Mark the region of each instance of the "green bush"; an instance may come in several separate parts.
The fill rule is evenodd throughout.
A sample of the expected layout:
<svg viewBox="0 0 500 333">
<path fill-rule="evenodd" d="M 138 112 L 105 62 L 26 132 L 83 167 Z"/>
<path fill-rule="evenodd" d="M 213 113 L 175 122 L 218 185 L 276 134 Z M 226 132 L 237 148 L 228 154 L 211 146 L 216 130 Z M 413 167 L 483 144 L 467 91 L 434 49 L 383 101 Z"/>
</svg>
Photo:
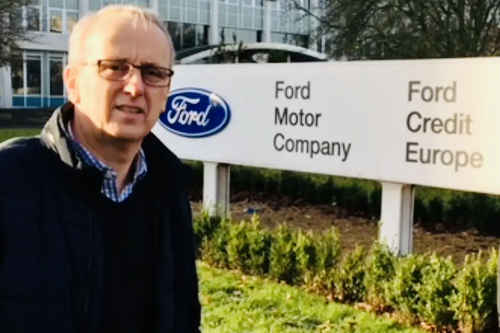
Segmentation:
<svg viewBox="0 0 500 333">
<path fill-rule="evenodd" d="M 387 306 L 388 302 L 386 295 L 386 291 L 388 287 L 388 283 L 394 278 L 395 268 L 394 270 L 395 259 L 386 245 L 377 241 L 374 243 L 367 256 L 365 267 L 366 269 L 365 276 L 366 300 L 377 310 L 382 310 Z"/>
<path fill-rule="evenodd" d="M 229 220 L 211 217 L 203 213 L 195 217 L 196 237 L 201 259 L 214 266 L 241 270 L 246 273 L 265 276 L 275 281 L 303 287 L 335 298 L 341 302 L 359 302 L 368 303 L 378 310 L 391 311 L 403 318 L 415 323 L 422 321 L 437 328 L 459 329 L 464 333 L 486 332 L 497 326 L 496 309 L 496 279 L 498 252 L 492 248 L 486 261 L 481 253 L 468 256 L 461 268 L 457 268 L 450 258 L 440 258 L 436 254 L 410 255 L 403 257 L 395 257 L 385 245 L 375 242 L 368 251 L 361 247 L 344 254 L 340 261 L 340 240 L 334 227 L 321 235 L 294 229 L 282 224 L 274 231 L 263 229 L 256 214 L 250 222 L 235 223 Z"/>
<path fill-rule="evenodd" d="M 241 222 L 230 229 L 229 234 L 229 239 L 227 245 L 227 250 L 229 267 L 234 269 L 238 269 L 245 273 L 249 273 L 251 256 L 250 253 L 250 243 L 249 238 L 248 231 L 251 227 L 245 222 Z"/>
<path fill-rule="evenodd" d="M 270 253 L 271 249 L 272 239 L 271 233 L 267 230 L 260 228 L 260 221 L 257 215 L 254 215 L 252 219 L 252 227 L 248 231 L 248 237 L 250 245 L 249 247 L 250 255 L 249 267 L 248 271 L 253 274 L 261 275 L 265 275 L 269 273 L 270 269 Z"/>
<path fill-rule="evenodd" d="M 381 187 L 378 182 L 372 181 L 296 172 L 275 170 L 238 166 L 231 166 L 231 190 L 248 193 L 264 193 L 272 195 L 277 194 L 310 204 L 320 204 L 335 205 L 347 214 L 376 219 L 380 218 L 381 198 Z M 434 228 L 438 222 L 450 230 L 474 228 L 481 233 L 500 237 L 500 228 L 496 228 L 496 221 L 500 220 L 500 197 L 491 195 L 422 187 L 418 187 L 415 197 L 414 221 L 427 228 Z M 203 184 L 203 164 L 199 162 L 189 162 L 194 172 L 192 190 L 201 191 Z"/>
<path fill-rule="evenodd" d="M 303 278 L 304 285 L 312 285 L 315 277 L 318 273 L 319 269 L 318 253 L 320 250 L 319 245 L 316 240 L 311 231 L 306 233 L 301 230 L 297 234 L 297 239 L 295 251 L 297 254 L 297 262 L 300 276 Z"/>
<path fill-rule="evenodd" d="M 335 285 L 338 299 L 345 302 L 361 302 L 365 296 L 365 283 L 364 285 L 365 269 L 364 262 L 366 254 L 364 248 L 357 245 L 354 251 L 346 255 L 335 276 Z"/>
<path fill-rule="evenodd" d="M 280 225 L 274 235 L 271 247 L 270 257 L 271 267 L 270 271 L 271 277 L 280 282 L 282 281 L 289 284 L 296 284 L 300 279 L 300 270 L 296 250 L 296 234 L 286 225 Z"/>
<path fill-rule="evenodd" d="M 219 218 L 214 216 L 210 216 L 207 211 L 202 211 L 197 221 L 194 225 L 195 239 L 195 245 L 199 248 L 204 240 L 213 238 L 213 234 L 220 229 L 220 224 L 224 222 Z"/>
<path fill-rule="evenodd" d="M 270 254 L 271 237 L 269 232 L 259 227 L 260 222 L 257 215 L 254 215 L 250 224 L 243 221 L 239 224 L 234 226 L 229 233 L 229 239 L 227 246 L 228 261 L 231 268 L 238 269 L 247 274 L 264 275 L 268 273 L 270 265 L 269 261 L 270 257 L 269 252 Z"/>
<path fill-rule="evenodd" d="M 217 224 L 218 228 L 212 232 L 206 235 L 196 235 L 200 240 L 199 258 L 211 265 L 215 267 L 225 268 L 229 268 L 229 258 L 227 250 L 230 238 L 230 234 L 232 225 L 225 219 L 220 219 Z M 207 224 L 207 214 L 203 214 L 201 218 L 196 220 L 198 223 Z M 203 230 L 203 228 L 195 228 L 195 230 Z"/>
<path fill-rule="evenodd" d="M 313 279 L 313 285 L 311 286 L 313 290 L 319 290 L 334 293 L 335 290 L 334 285 L 335 274 L 337 269 L 341 252 L 339 235 L 336 227 L 332 227 L 324 233 L 316 237 L 316 242 L 315 240 L 317 257 L 317 273 Z"/>
<path fill-rule="evenodd" d="M 455 314 L 455 318 L 459 321 L 462 332 L 467 333 L 477 333 L 498 325 L 496 308 L 498 251 L 491 249 L 489 259 L 484 263 L 482 252 L 470 255 L 466 257 L 464 265 L 460 271 L 455 281 L 457 292 L 451 297 L 451 303 Z"/>
<path fill-rule="evenodd" d="M 423 281 L 423 276 L 422 272 L 428 261 L 428 256 L 411 254 L 397 260 L 396 259 L 395 273 L 393 278 L 388 285 L 386 292 L 386 296 L 389 302 L 389 305 L 401 314 L 406 320 L 415 321 L 418 319 L 418 306 L 421 300 L 420 299 L 419 290 Z"/>
<path fill-rule="evenodd" d="M 419 285 L 418 291 L 419 301 L 417 305 L 417 312 L 419 316 L 424 322 L 433 323 L 439 326 L 452 326 L 456 324 L 454 320 L 454 314 L 450 304 L 450 297 L 455 294 L 455 288 L 453 284 L 453 279 L 457 274 L 457 270 L 450 256 L 445 259 L 439 257 L 433 253 L 429 259 L 426 266 L 421 271 L 423 283 Z"/>
</svg>

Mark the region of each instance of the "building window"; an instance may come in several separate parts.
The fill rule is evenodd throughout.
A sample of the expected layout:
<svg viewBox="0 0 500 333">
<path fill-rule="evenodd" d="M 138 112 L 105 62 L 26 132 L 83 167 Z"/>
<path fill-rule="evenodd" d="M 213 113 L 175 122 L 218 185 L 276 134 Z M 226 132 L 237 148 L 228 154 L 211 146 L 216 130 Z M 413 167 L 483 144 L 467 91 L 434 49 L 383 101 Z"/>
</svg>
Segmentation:
<svg viewBox="0 0 500 333">
<path fill-rule="evenodd" d="M 78 20 L 79 15 L 78 6 L 78 0 L 49 0 L 49 7 L 47 11 L 48 19 L 48 32 L 53 33 L 61 33 L 68 34 L 71 32 L 74 25 Z"/>
<path fill-rule="evenodd" d="M 271 31 L 275 33 L 279 33 L 296 34 L 307 35 L 311 33 L 311 19 L 306 15 L 304 15 L 300 9 L 293 8 L 287 0 L 278 0 L 271 3 Z M 310 1 L 306 0 L 297 0 L 296 3 L 303 8 L 310 9 Z"/>
<path fill-rule="evenodd" d="M 98 11 L 102 6 L 102 1 L 100 0 L 89 0 L 89 10 L 92 11 Z"/>
<path fill-rule="evenodd" d="M 145 8 L 150 6 L 150 4 L 149 0 L 137 0 L 137 5 L 142 7 L 146 7 Z"/>
<path fill-rule="evenodd" d="M 150 1 L 148 0 L 89 0 L 89 7 L 90 11 L 97 11 L 103 7 L 110 4 L 130 4 L 140 6 L 146 8 L 150 6 Z M 160 2 L 165 0 L 159 0 Z M 74 1 L 76 0 L 71 0 Z"/>
<path fill-rule="evenodd" d="M 208 25 L 197 25 L 196 28 L 196 45 L 200 46 L 209 45 L 209 32 L 210 26 Z"/>
<path fill-rule="evenodd" d="M 50 78 L 49 95 L 52 97 L 64 97 L 63 71 L 64 65 L 64 61 L 63 57 L 51 56 L 49 59 L 49 71 L 50 75 L 49 80 Z"/>
<path fill-rule="evenodd" d="M 74 10 L 78 11 L 79 9 L 79 0 L 66 0 L 65 4 L 65 8 L 67 9 Z"/>
<path fill-rule="evenodd" d="M 60 10 L 50 10 L 50 19 L 49 17 L 50 26 L 49 31 L 53 33 L 63 33 L 63 12 Z"/>
<path fill-rule="evenodd" d="M 263 32 L 262 30 L 258 30 L 257 33 L 257 40 L 255 41 L 259 42 L 262 42 L 263 40 Z"/>
<path fill-rule="evenodd" d="M 66 12 L 66 30 L 67 32 L 71 32 L 72 31 L 74 26 L 77 22 L 79 18 L 79 13 L 77 12 Z"/>
<path fill-rule="evenodd" d="M 32 31 L 42 31 L 41 8 L 40 6 L 29 6 L 25 8 L 25 14 L 26 18 L 27 30 Z"/>
<path fill-rule="evenodd" d="M 43 105 L 42 98 L 42 58 L 40 53 L 28 53 L 24 52 L 21 56 L 14 61 L 11 66 L 12 76 L 13 106 L 22 107 L 39 107 Z"/>
<path fill-rule="evenodd" d="M 259 31 L 247 29 L 235 29 L 223 27 L 220 30 L 221 42 L 228 44 L 234 43 L 239 44 L 237 43 L 243 42 L 244 44 L 249 43 L 254 43 L 259 41 L 259 35 L 262 36 L 262 31 Z"/>
<path fill-rule="evenodd" d="M 238 43 L 237 36 L 237 29 L 222 27 L 220 30 L 219 37 L 221 45 L 222 44 L 234 44 Z"/>
<path fill-rule="evenodd" d="M 171 36 L 175 51 L 176 50 L 181 50 L 182 48 L 182 26 L 180 23 L 174 22 L 167 22 L 167 27 L 166 27 L 168 31 Z"/>
<path fill-rule="evenodd" d="M 185 23 L 174 22 L 168 21 L 170 22 L 164 22 L 164 24 L 171 36 L 174 46 L 177 51 L 194 47 L 208 45 L 209 37 L 209 25 L 204 25 Z"/>
<path fill-rule="evenodd" d="M 41 55 L 27 55 L 25 65 L 26 63 L 26 95 L 41 95 L 41 90 L 42 86 L 41 79 Z"/>
<path fill-rule="evenodd" d="M 309 46 L 309 36 L 307 35 L 295 35 L 294 37 L 295 45 L 300 46 L 306 48 L 310 47 Z"/>
<path fill-rule="evenodd" d="M 63 82 L 63 70 L 67 61 L 65 53 L 39 52 L 41 53 L 25 52 L 12 62 L 11 66 L 12 88 L 12 103 L 14 107 L 56 107 L 62 105 L 66 100 L 66 93 Z"/>
<path fill-rule="evenodd" d="M 197 33 L 195 24 L 184 24 L 183 41 L 183 48 L 190 48 L 195 47 L 197 43 L 196 34 Z"/>
<path fill-rule="evenodd" d="M 271 33 L 271 38 L 272 42 L 289 44 L 299 46 L 301 47 L 308 48 L 310 43 L 309 39 L 309 35 L 302 34 L 284 33 L 273 33 L 275 32 Z"/>
<path fill-rule="evenodd" d="M 23 60 L 22 55 L 20 57 L 16 57 L 11 63 L 11 79 L 12 91 L 13 95 L 24 95 L 24 64 Z"/>
<path fill-rule="evenodd" d="M 66 102 L 66 92 L 64 88 L 63 77 L 63 71 L 65 64 L 66 66 L 67 58 L 64 54 L 49 54 L 48 59 L 48 69 L 49 77 L 45 79 L 48 84 L 48 91 L 46 91 L 44 95 L 48 97 L 44 99 L 45 103 L 45 106 L 54 107 L 58 107 Z"/>
<path fill-rule="evenodd" d="M 8 14 L 9 20 L 9 24 L 14 30 L 21 29 L 23 26 L 23 21 L 24 9 L 19 7 L 10 11 Z"/>
</svg>

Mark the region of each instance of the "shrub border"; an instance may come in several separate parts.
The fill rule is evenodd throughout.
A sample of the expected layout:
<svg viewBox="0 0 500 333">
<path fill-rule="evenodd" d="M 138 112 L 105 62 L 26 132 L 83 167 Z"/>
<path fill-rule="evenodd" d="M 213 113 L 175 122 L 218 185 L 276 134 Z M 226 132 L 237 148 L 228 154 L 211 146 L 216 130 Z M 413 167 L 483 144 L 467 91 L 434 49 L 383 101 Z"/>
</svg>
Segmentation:
<svg viewBox="0 0 500 333">
<path fill-rule="evenodd" d="M 282 224 L 274 231 L 261 227 L 258 215 L 253 215 L 251 221 L 236 222 L 207 214 L 206 210 L 194 217 L 197 258 L 212 266 L 225 269 L 238 270 L 244 274 L 266 277 L 274 281 L 304 288 L 312 292 L 323 295 L 332 301 L 349 304 L 360 304 L 378 313 L 390 313 L 404 322 L 446 332 L 459 330 L 463 333 L 474 333 L 497 330 L 498 322 L 496 306 L 498 250 L 493 247 L 487 254 L 480 252 L 467 256 L 461 268 L 456 266 L 450 258 L 440 258 L 435 253 L 413 254 L 402 257 L 394 256 L 386 246 L 376 242 L 369 248 L 358 246 L 350 252 L 341 253 L 339 235 L 334 227 L 322 234 L 290 229 L 286 224 Z"/>
</svg>

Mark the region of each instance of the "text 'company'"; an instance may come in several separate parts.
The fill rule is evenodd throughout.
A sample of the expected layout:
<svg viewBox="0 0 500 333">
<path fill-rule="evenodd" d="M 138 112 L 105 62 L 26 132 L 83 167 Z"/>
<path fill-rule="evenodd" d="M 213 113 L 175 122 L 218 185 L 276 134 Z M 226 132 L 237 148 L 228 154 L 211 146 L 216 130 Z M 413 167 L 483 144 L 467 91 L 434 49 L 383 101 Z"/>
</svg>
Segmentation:
<svg viewBox="0 0 500 333">
<path fill-rule="evenodd" d="M 299 153 L 306 154 L 313 159 L 316 155 L 329 156 L 338 156 L 343 162 L 348 159 L 352 144 L 344 142 L 306 138 L 291 138 L 282 133 L 278 133 L 274 136 L 273 143 L 274 149 L 280 152 Z M 275 106 L 274 115 L 274 124 L 280 126 L 303 127 L 319 127 L 322 120 L 322 113 L 303 112 L 303 109 L 295 110 L 291 110 L 287 107 L 280 108 Z M 311 99 L 311 84 L 309 80 L 305 85 L 292 86 L 288 85 L 283 81 L 276 81 L 275 86 L 275 99 L 298 100 L 296 99 L 307 100 Z"/>
</svg>

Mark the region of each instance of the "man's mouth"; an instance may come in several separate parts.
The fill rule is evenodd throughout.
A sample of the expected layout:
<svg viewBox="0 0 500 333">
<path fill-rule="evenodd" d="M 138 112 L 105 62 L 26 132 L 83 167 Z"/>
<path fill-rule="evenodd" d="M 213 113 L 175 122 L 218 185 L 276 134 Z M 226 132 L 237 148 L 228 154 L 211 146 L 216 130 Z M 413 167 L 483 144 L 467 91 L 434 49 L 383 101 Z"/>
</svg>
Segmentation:
<svg viewBox="0 0 500 333">
<path fill-rule="evenodd" d="M 116 107 L 118 108 L 117 109 L 124 112 L 136 114 L 140 114 L 144 113 L 144 110 L 142 108 L 133 106 L 121 105 Z"/>
</svg>

